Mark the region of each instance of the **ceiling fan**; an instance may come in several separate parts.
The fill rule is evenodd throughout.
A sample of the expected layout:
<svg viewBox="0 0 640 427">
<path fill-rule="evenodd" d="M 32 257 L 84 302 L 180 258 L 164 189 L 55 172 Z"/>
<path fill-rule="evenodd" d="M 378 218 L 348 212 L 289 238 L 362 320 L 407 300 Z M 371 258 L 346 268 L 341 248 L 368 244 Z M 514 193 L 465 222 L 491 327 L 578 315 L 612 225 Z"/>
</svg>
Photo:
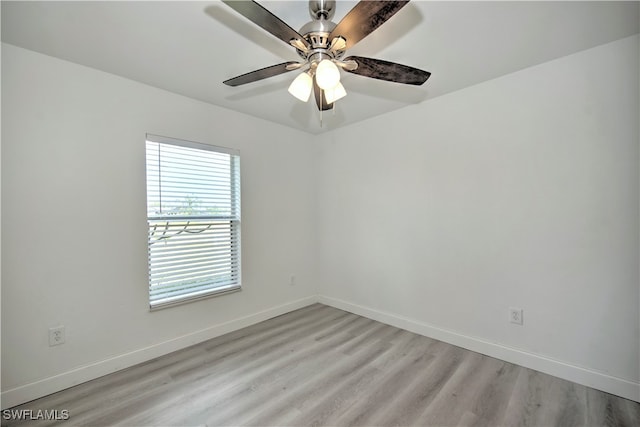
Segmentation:
<svg viewBox="0 0 640 427">
<path fill-rule="evenodd" d="M 222 83 L 231 86 L 237 86 L 257 81 L 298 69 L 304 69 L 289 86 L 289 93 L 306 103 L 312 90 L 319 110 L 326 110 L 332 108 L 335 101 L 345 96 L 346 92 L 340 81 L 340 69 L 355 74 L 376 79 L 412 85 L 422 85 L 430 76 L 429 72 L 408 66 L 378 59 L 356 56 L 343 57 L 346 51 L 375 30 L 407 4 L 409 0 L 399 1 L 378 1 L 362 0 L 337 24 L 331 21 L 335 11 L 336 0 L 309 0 L 309 10 L 312 20 L 296 31 L 257 2 L 244 0 L 223 0 L 224 3 L 268 32 L 294 47 L 302 60 L 297 62 L 290 61 L 253 71 L 227 80 Z"/>
</svg>

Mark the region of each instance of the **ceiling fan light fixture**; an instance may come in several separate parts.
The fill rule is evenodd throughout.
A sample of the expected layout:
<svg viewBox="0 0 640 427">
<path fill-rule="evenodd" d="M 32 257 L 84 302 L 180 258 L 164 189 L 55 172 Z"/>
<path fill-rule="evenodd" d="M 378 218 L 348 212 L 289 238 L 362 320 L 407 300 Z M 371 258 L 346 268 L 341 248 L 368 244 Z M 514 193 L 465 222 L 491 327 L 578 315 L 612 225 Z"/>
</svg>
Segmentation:
<svg viewBox="0 0 640 427">
<path fill-rule="evenodd" d="M 336 86 L 330 89 L 325 89 L 325 98 L 328 104 L 331 104 L 347 95 L 346 91 L 343 85 L 339 81 Z"/>
<path fill-rule="evenodd" d="M 303 102 L 307 102 L 310 96 L 312 89 L 313 85 L 312 78 L 308 72 L 303 72 L 295 78 L 289 87 L 288 92 L 295 97 Z"/>
<path fill-rule="evenodd" d="M 340 73 L 338 68 L 331 60 L 327 59 L 323 59 L 318 65 L 316 69 L 316 81 L 319 87 L 324 90 L 331 89 L 335 87 L 340 81 Z"/>
</svg>

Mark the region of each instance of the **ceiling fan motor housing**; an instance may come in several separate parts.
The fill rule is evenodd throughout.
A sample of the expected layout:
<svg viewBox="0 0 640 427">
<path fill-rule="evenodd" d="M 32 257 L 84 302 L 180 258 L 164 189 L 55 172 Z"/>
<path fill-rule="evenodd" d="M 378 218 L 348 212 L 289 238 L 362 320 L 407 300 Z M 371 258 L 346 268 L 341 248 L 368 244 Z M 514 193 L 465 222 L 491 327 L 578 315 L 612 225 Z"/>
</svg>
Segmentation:
<svg viewBox="0 0 640 427">
<path fill-rule="evenodd" d="M 318 58 L 326 59 L 327 57 L 338 59 L 344 54 L 344 50 L 330 50 L 331 40 L 329 40 L 329 36 L 337 24 L 330 20 L 335 15 L 335 0 L 309 0 L 309 12 L 312 20 L 303 26 L 299 32 L 311 45 L 311 49 L 307 51 L 297 49 L 298 54 L 304 59 L 313 62 Z"/>
</svg>

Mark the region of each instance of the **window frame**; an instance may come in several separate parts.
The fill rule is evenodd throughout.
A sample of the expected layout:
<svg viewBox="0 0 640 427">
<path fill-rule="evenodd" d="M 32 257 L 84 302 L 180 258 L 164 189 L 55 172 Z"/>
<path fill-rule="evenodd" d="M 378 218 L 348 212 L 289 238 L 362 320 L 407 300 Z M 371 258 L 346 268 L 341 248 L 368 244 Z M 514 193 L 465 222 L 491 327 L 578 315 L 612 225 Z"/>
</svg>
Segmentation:
<svg viewBox="0 0 640 427">
<path fill-rule="evenodd" d="M 153 311 L 170 307 L 237 292 L 242 290 L 241 233 L 241 195 L 240 150 L 187 140 L 173 138 L 147 133 L 145 139 L 145 198 L 147 213 L 147 259 L 148 263 L 147 274 L 148 296 L 149 310 Z M 151 240 L 151 221 L 167 221 L 167 227 L 170 219 L 183 220 L 188 218 L 195 220 L 208 219 L 214 221 L 228 221 L 229 225 L 231 253 L 235 253 L 235 270 L 230 270 L 236 273 L 231 276 L 237 278 L 227 284 L 199 291 L 186 292 L 182 294 L 154 301 L 151 294 L 152 269 Z M 149 216 L 149 186 L 147 142 L 176 146 L 230 155 L 229 185 L 229 196 L 231 213 L 227 215 L 170 216 L 166 215 Z M 231 264 L 234 266 L 233 255 L 230 255 Z"/>
</svg>

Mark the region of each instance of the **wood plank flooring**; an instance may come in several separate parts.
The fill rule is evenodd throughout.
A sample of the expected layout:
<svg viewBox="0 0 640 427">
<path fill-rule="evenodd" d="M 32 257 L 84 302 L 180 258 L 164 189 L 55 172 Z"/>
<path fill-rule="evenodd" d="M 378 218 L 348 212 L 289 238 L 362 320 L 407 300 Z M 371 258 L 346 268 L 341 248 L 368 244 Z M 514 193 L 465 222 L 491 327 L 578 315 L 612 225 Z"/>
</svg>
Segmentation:
<svg viewBox="0 0 640 427">
<path fill-rule="evenodd" d="M 510 426 L 640 426 L 640 404 L 415 334 L 327 306 L 316 304 L 28 403 L 13 409 L 46 410 L 69 410 L 70 419 L 58 424 L 68 426 L 197 426 Z M 1 425 L 54 425 L 51 421 L 3 421 Z"/>
</svg>

